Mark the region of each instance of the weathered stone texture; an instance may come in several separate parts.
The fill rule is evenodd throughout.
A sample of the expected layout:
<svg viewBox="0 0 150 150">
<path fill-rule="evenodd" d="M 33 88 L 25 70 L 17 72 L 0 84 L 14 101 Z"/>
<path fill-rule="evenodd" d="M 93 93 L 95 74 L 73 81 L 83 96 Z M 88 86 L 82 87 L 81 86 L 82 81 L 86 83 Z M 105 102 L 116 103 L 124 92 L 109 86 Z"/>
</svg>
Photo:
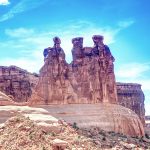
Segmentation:
<svg viewBox="0 0 150 150">
<path fill-rule="evenodd" d="M 125 134 L 134 136 L 135 135 L 139 135 L 139 136 L 144 134 L 144 131 L 140 120 L 136 114 L 131 110 L 119 105 L 106 103 L 99 103 L 95 104 L 75 104 L 55 105 L 48 107 L 44 107 L 43 105 L 43 108 L 47 108 L 46 111 L 47 109 L 51 115 L 52 113 L 54 117 L 58 118 L 62 118 L 66 121 L 73 124 L 75 121 L 79 127 L 82 128 L 89 128 L 95 126 L 95 127 L 99 127 L 104 130 L 107 131 L 113 131 Z"/>
<path fill-rule="evenodd" d="M 103 44 L 103 36 L 93 36 L 94 47 L 83 47 L 83 38 L 81 37 L 76 38 L 72 39 L 73 46 L 72 50 L 73 60 L 71 64 L 67 64 L 65 59 L 65 55 L 63 50 L 60 46 L 61 41 L 58 37 L 54 38 L 54 46 L 47 50 L 47 55 L 44 54 L 45 60 L 44 66 L 41 68 L 40 73 L 39 81 L 31 98 L 29 102 L 30 105 L 51 104 L 50 112 L 57 117 L 62 117 L 68 122 L 77 122 L 80 127 L 84 127 L 97 126 L 104 130 L 111 131 L 120 132 L 129 135 L 140 136 L 144 134 L 144 130 L 141 122 L 137 115 L 131 110 L 116 104 L 118 104 L 116 85 L 113 61 L 114 63 L 114 58 L 111 53 L 108 46 Z M 58 105 L 51 105 L 56 104 Z"/>
<path fill-rule="evenodd" d="M 13 85 L 16 81 L 19 85 L 22 80 L 23 80 L 29 85 L 31 85 L 26 87 L 26 91 L 30 91 L 31 93 L 31 88 L 33 91 L 33 89 L 36 85 L 38 81 L 39 76 L 35 74 L 32 74 L 18 67 L 12 66 L 14 67 L 7 67 L 1 66 L 0 69 L 1 70 L 0 75 L 1 82 L 0 83 L 0 90 L 4 92 L 4 93 L 8 95 L 12 98 L 14 98 L 14 101 L 21 102 L 27 101 L 30 98 L 31 94 L 28 94 L 24 96 L 22 92 L 21 92 L 23 89 L 19 91 L 11 92 L 9 91 L 12 90 L 15 85 Z M 132 110 L 139 116 L 143 124 L 145 123 L 144 119 L 145 115 L 144 102 L 144 95 L 140 85 L 135 83 L 117 83 L 117 90 L 118 100 L 119 104 Z M 5 80 L 8 78 L 12 78 L 14 74 L 14 72 L 10 71 L 9 72 L 10 68 L 14 68 L 18 71 L 15 72 L 15 74 L 17 77 L 14 83 L 14 79 L 9 80 Z M 84 47 L 83 50 L 85 54 L 90 54 L 92 48 L 90 47 Z M 23 96 L 23 99 L 19 99 L 18 100 L 18 95 L 22 95 L 20 97 L 22 98 Z M 5 70 L 5 73 L 3 73 L 2 74 L 2 70 Z M 89 94 L 85 92 L 85 96 L 87 94 Z M 13 94 L 13 95 L 11 94 L 12 92 Z M 8 73 L 7 75 L 6 72 Z M 8 75 L 9 73 L 9 77 Z M 25 79 L 24 77 L 25 75 Z"/>
<path fill-rule="evenodd" d="M 11 98 L 2 92 L 0 90 L 0 106 L 5 105 L 3 106 L 13 104 L 13 102 Z"/>
<path fill-rule="evenodd" d="M 102 40 L 103 36 L 93 36 L 94 46 L 90 52 L 86 52 L 83 46 L 83 38 L 81 37 L 76 38 L 72 39 L 73 47 L 72 51 L 73 57 L 73 62 L 68 65 L 65 59 L 65 55 L 63 50 L 60 46 L 61 41 L 57 38 L 58 42 L 54 40 L 54 46 L 49 50 L 48 54 L 45 58 L 45 65 L 41 68 L 39 81 L 35 91 L 37 92 L 37 99 L 36 104 L 41 97 L 40 103 L 47 104 L 53 104 L 84 103 L 97 103 L 101 102 L 112 103 L 117 103 L 116 82 L 115 83 L 114 67 L 113 65 L 114 59 L 108 47 L 109 46 L 104 45 Z M 33 94 L 32 99 L 36 99 Z"/>
<path fill-rule="evenodd" d="M 150 138 L 150 116 L 145 116 L 145 126 L 144 130 L 145 128 L 145 133 L 149 135 Z"/>
<path fill-rule="evenodd" d="M 5 67 L 7 66 L 0 66 L 0 91 L 4 92 L 7 95 L 11 97 L 14 101 L 19 102 L 23 102 L 27 101 L 30 96 L 31 96 L 32 92 L 32 90 L 37 82 L 38 78 L 39 77 L 35 77 L 37 76 L 28 72 L 27 71 L 15 66 Z"/>
<path fill-rule="evenodd" d="M 117 83 L 117 90 L 118 100 L 119 104 L 132 110 L 139 116 L 143 124 L 144 124 L 145 111 L 144 108 L 144 97 L 143 92 L 141 88 L 141 85 L 134 83 Z M 11 71 L 9 74 L 9 76 L 1 72 L 0 73 L 0 77 L 1 81 L 0 86 L 0 90 L 4 92 L 4 93 L 8 95 L 12 98 L 14 98 L 14 101 L 21 102 L 27 101 L 30 98 L 31 94 L 27 94 L 24 98 L 23 93 L 20 91 L 10 92 L 11 88 L 12 90 L 14 89 L 10 87 L 12 86 L 12 87 L 16 86 L 11 84 L 14 84 L 14 79 L 12 80 L 5 80 L 9 77 L 11 79 L 14 73 Z M 17 70 L 15 73 L 17 77 L 15 80 L 18 84 L 22 81 L 20 80 L 26 80 L 23 82 L 27 82 L 30 86 L 26 87 L 27 88 L 26 91 L 31 91 L 31 89 L 35 87 L 38 81 L 38 75 L 29 73 L 26 71 L 18 67 L 16 67 L 12 66 Z M 9 72 L 10 68 L 13 68 L 11 67 L 2 66 L 1 65 L 0 70 L 7 70 L 4 72 Z M 92 48 L 90 47 L 84 47 L 84 53 L 89 54 Z M 18 97 L 23 97 L 23 99 L 17 99 L 18 95 L 22 95 Z M 26 76 L 26 78 L 23 77 Z M 12 92 L 13 94 L 13 95 L 11 94 Z M 7 83 L 10 82 L 9 84 Z M 9 91 L 7 90 L 10 89 Z"/>
<path fill-rule="evenodd" d="M 146 126 L 147 128 L 148 126 L 150 130 L 150 116 L 145 116 Z"/>
<path fill-rule="evenodd" d="M 144 99 L 145 99 L 143 91 L 142 92 L 141 86 L 140 84 L 130 83 L 117 83 L 117 90 L 118 100 L 119 104 L 132 110 L 139 116 L 144 126 L 145 122 L 145 114 L 144 103 Z"/>
<path fill-rule="evenodd" d="M 97 125 L 101 128 L 105 130 L 120 132 L 125 134 L 132 135 L 143 135 L 144 133 L 143 127 L 137 115 L 133 111 L 116 104 L 120 104 L 133 110 L 140 116 L 142 121 L 143 113 L 144 102 L 140 104 L 138 100 L 144 95 L 138 95 L 140 90 L 138 84 L 137 88 L 136 85 L 122 84 L 124 85 L 118 83 L 116 89 L 116 84 L 114 70 L 114 58 L 111 53 L 109 47 L 103 43 L 103 36 L 95 35 L 93 37 L 94 47 L 83 47 L 83 38 L 79 37 L 72 39 L 73 46 L 72 50 L 73 60 L 71 64 L 68 64 L 65 59 L 65 54 L 63 50 L 60 46 L 61 40 L 57 37 L 53 38 L 54 43 L 53 47 L 46 48 L 44 51 L 44 66 L 41 68 L 39 78 L 34 75 L 29 73 L 26 71 L 16 67 L 1 67 L 0 74 L 0 83 L 1 91 L 3 91 L 8 95 L 13 96 L 15 101 L 20 101 L 18 102 L 27 101 L 29 98 L 29 103 L 24 103 L 24 105 L 29 104 L 27 105 L 53 104 L 57 104 L 54 114 L 58 111 L 62 114 L 56 117 L 64 116 L 62 117 L 69 122 L 79 122 L 80 126 L 89 127 L 93 125 Z M 52 105 L 50 112 L 54 110 L 55 105 Z M 32 87 L 35 87 L 35 89 L 32 93 Z M 119 101 L 118 103 L 117 92 L 118 93 Z M 64 109 L 64 112 L 59 111 Z M 60 104 L 67 104 L 65 105 L 58 105 Z M 83 109 L 85 105 L 86 109 Z M 139 111 L 135 110 L 138 109 Z"/>
</svg>

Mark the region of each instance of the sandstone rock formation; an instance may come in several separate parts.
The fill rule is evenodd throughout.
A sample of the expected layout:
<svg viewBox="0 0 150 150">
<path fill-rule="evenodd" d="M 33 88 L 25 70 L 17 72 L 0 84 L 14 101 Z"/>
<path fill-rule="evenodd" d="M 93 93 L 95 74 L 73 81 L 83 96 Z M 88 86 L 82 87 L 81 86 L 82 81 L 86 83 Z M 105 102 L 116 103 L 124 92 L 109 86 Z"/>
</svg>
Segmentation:
<svg viewBox="0 0 150 150">
<path fill-rule="evenodd" d="M 115 78 L 113 65 L 114 59 L 108 47 L 103 44 L 103 36 L 93 36 L 94 46 L 89 53 L 88 51 L 87 53 L 86 48 L 83 48 L 83 38 L 79 37 L 72 40 L 73 46 L 72 52 L 73 56 L 73 61 L 71 64 L 67 64 L 65 59 L 65 55 L 63 50 L 60 46 L 61 41 L 57 36 L 54 40 L 54 46 L 48 50 L 48 54 L 45 58 L 45 62 L 44 66 L 40 69 L 40 76 L 38 84 L 36 88 L 36 96 L 38 96 L 36 103 L 47 104 L 53 104 L 84 103 L 97 103 L 101 102 L 112 103 L 117 103 L 117 98 Z M 36 99 L 35 95 L 34 93 L 32 99 Z M 41 97 L 41 100 L 38 99 Z"/>
<path fill-rule="evenodd" d="M 135 112 L 140 118 L 144 126 L 145 123 L 144 120 L 145 115 L 144 102 L 144 97 L 143 92 L 141 89 L 141 85 L 134 83 L 118 83 L 116 84 L 117 88 L 117 92 L 118 100 L 119 104 L 125 107 L 129 108 Z M 32 88 L 32 92 L 38 81 L 38 75 L 30 73 L 18 67 L 13 66 L 17 70 L 15 73 L 17 77 L 16 80 L 18 83 L 24 80 L 24 74 L 25 74 L 27 82 L 28 82 L 30 86 L 26 87 L 26 91 L 31 91 Z M 30 97 L 32 95 L 28 95 L 24 96 L 27 98 L 20 99 L 16 98 L 19 96 L 17 96 L 18 94 L 22 96 L 19 97 L 24 97 L 22 92 L 21 92 L 23 89 L 17 92 L 13 92 L 13 95 L 10 95 L 10 92 L 8 92 L 8 89 L 12 89 L 12 85 L 14 84 L 13 80 L 10 80 L 10 85 L 6 84 L 5 85 L 7 76 L 3 74 L 5 73 L 0 73 L 0 77 L 1 81 L 0 86 L 1 91 L 2 91 L 10 96 L 10 98 L 14 98 L 13 100 L 20 103 L 21 102 L 27 101 Z M 84 47 L 84 51 L 85 55 L 86 55 L 90 54 L 91 48 L 92 47 Z M 45 61 L 50 48 L 48 48 L 45 50 Z M 4 70 L 10 70 L 8 69 L 13 67 L 11 66 L 9 67 L 3 66 L 3 67 L 1 66 L 0 68 L 4 68 Z M 9 77 L 13 76 L 13 72 L 9 72 Z M 1 99 L 1 105 L 3 105 L 4 105 L 4 101 L 3 104 Z M 83 47 L 83 45 L 82 44 L 82 49 Z M 81 43 L 83 44 L 83 41 Z M 6 105 L 6 100 L 5 103 Z M 8 100 L 7 103 L 8 105 Z M 83 55 L 82 53 L 81 55 Z"/>
<path fill-rule="evenodd" d="M 8 71 L 3 71 L 3 74 L 1 71 L 0 74 L 0 80 L 1 78 L 0 86 L 0 90 L 4 92 L 6 94 L 10 96 L 11 99 L 12 97 L 14 101 L 18 102 L 22 102 L 26 101 L 30 98 L 31 94 L 28 95 L 28 94 L 24 96 L 22 92 L 24 89 L 18 90 L 16 93 L 16 89 L 13 93 L 14 81 L 15 80 L 18 84 L 21 83 L 23 79 L 24 81 L 25 79 L 29 86 L 26 87 L 26 91 L 31 91 L 32 88 L 32 92 L 38 81 L 38 75 L 30 73 L 18 67 L 12 66 L 8 67 L 4 66 L 0 66 L 1 69 L 0 70 L 2 71 L 2 67 L 3 69 Z M 129 108 L 135 112 L 140 118 L 144 126 L 145 109 L 144 108 L 144 95 L 142 90 L 141 89 L 141 85 L 134 83 L 118 83 L 116 84 L 117 88 L 117 92 L 118 100 L 119 104 L 125 107 Z M 14 73 L 9 71 L 8 70 L 12 70 L 9 68 L 14 68 L 16 69 L 15 76 L 16 74 L 16 79 L 6 80 L 8 78 L 13 78 Z M 90 54 L 91 48 L 89 47 L 84 47 L 84 53 L 87 54 L 85 55 Z M 18 99 L 18 94 L 19 95 L 20 95 L 19 97 L 23 97 L 23 99 Z M 9 72 L 9 76 L 4 73 L 4 72 Z M 9 81 L 11 82 L 8 84 L 5 83 Z M 14 94 L 12 96 L 11 92 L 12 93 Z M 26 76 L 25 78 L 23 77 Z M 81 43 L 83 44 L 83 42 Z M 83 45 L 82 46 L 83 49 Z M 50 49 L 49 47 L 48 49 Z M 81 55 L 83 55 L 82 53 Z M 45 57 L 47 57 L 46 55 Z M 11 91 L 12 89 L 12 92 Z"/>
<path fill-rule="evenodd" d="M 118 100 L 119 104 L 132 110 L 138 115 L 141 120 L 143 124 L 144 126 L 145 124 L 145 116 L 144 99 L 145 99 L 144 94 L 141 88 L 141 85 L 140 84 L 126 83 L 117 83 L 117 90 Z"/>
<path fill-rule="evenodd" d="M 81 128 L 85 128 L 89 129 L 92 127 L 98 127 L 106 131 L 113 131 L 117 133 L 122 133 L 126 135 L 137 136 L 139 136 L 144 135 L 144 131 L 142 127 L 142 125 L 138 116 L 129 109 L 119 105 L 106 103 L 99 103 L 95 104 L 77 104 L 49 105 L 44 105 L 40 106 L 40 108 L 24 106 L 20 107 L 21 106 L 0 106 L 0 124 L 3 123 L 9 118 L 16 115 L 16 114 L 20 113 L 34 121 L 40 126 L 44 125 L 49 127 L 50 131 L 53 128 L 53 132 L 54 131 L 58 131 L 57 127 L 58 119 L 64 120 L 69 123 L 72 124 L 76 123 L 77 126 Z M 51 122 L 52 124 L 53 122 L 53 126 L 50 127 Z M 47 130 L 46 128 L 45 126 L 45 130 Z"/>
<path fill-rule="evenodd" d="M 53 105 L 46 107 L 48 106 L 39 106 L 45 109 L 51 114 L 53 114 L 54 117 L 63 119 L 71 124 L 76 123 L 78 127 L 90 129 L 92 127 L 98 127 L 106 131 L 113 131 L 125 134 L 125 135 L 138 136 L 142 135 L 144 134 L 144 130 L 141 122 L 137 115 L 131 110 L 122 106 L 114 104 L 104 103 L 99 103 L 95 104 L 75 104 Z"/>
<path fill-rule="evenodd" d="M 145 116 L 146 124 L 146 126 L 150 128 L 150 116 Z"/>
<path fill-rule="evenodd" d="M 44 66 L 41 68 L 39 77 L 15 66 L 7 67 L 0 67 L 0 90 L 4 92 L 17 102 L 22 102 L 26 101 L 31 97 L 28 104 L 32 105 L 47 104 L 57 104 L 56 108 L 54 106 L 48 111 L 56 117 L 61 117 L 69 122 L 77 122 L 80 127 L 89 127 L 93 125 L 100 127 L 105 130 L 110 131 L 112 130 L 118 132 L 131 135 L 143 135 L 144 131 L 140 121 L 134 112 L 115 104 L 120 104 L 133 110 L 137 113 L 144 124 L 144 97 L 139 84 L 123 84 L 117 83 L 117 91 L 116 86 L 113 63 L 114 59 L 107 45 L 103 44 L 103 36 L 97 36 L 93 36 L 94 47 L 83 47 L 83 38 L 80 37 L 72 39 L 73 46 L 72 50 L 73 60 L 71 64 L 68 64 L 65 59 L 65 54 L 62 48 L 60 47 L 61 41 L 58 37 L 54 37 L 54 46 L 44 49 Z M 20 105 L 9 101 L 5 103 L 1 101 L 1 105 L 5 104 Z M 57 105 L 59 104 L 71 104 L 69 105 Z M 27 103 L 20 103 L 23 105 L 27 105 Z M 117 95 L 118 94 L 119 101 L 118 102 Z M 70 105 L 72 104 L 79 104 L 77 105 Z M 35 92 L 33 89 L 35 86 Z"/>
<path fill-rule="evenodd" d="M 38 78 L 36 74 L 32 74 L 28 72 L 27 71 L 15 66 L 5 67 L 7 66 L 0 66 L 0 91 L 4 92 L 5 94 L 9 96 L 16 102 L 23 102 L 27 101 L 30 96 L 31 96 L 32 92 L 32 90 L 35 86 L 37 82 Z"/>
<path fill-rule="evenodd" d="M 116 132 L 120 132 L 129 135 L 135 135 L 139 136 L 144 134 L 144 130 L 142 125 L 137 115 L 132 111 L 128 109 L 116 104 L 118 104 L 116 85 L 114 71 L 114 64 L 113 66 L 114 58 L 112 55 L 108 46 L 103 44 L 103 37 L 98 35 L 93 36 L 94 48 L 87 47 L 83 48 L 83 38 L 81 37 L 76 38 L 72 39 L 73 47 L 72 52 L 73 56 L 73 60 L 71 64 L 67 64 L 65 59 L 65 55 L 63 50 L 60 46 L 61 42 L 59 38 L 57 37 L 54 38 L 54 46 L 48 49 L 45 58 L 44 66 L 41 68 L 40 73 L 39 81 L 31 98 L 29 102 L 30 105 L 49 104 L 57 104 L 55 110 L 52 105 L 50 112 L 54 116 L 57 111 L 60 113 L 57 117 L 63 116 L 62 117 L 69 122 L 78 122 L 80 127 L 89 127 L 93 125 L 101 128 L 108 131 L 112 130 Z M 57 105 L 59 104 L 68 104 L 66 105 Z M 84 106 L 87 109 L 84 112 Z M 92 107 L 93 106 L 93 110 L 90 110 Z"/>
<path fill-rule="evenodd" d="M 149 135 L 149 140 L 150 138 L 150 116 L 145 116 L 145 133 Z"/>
</svg>

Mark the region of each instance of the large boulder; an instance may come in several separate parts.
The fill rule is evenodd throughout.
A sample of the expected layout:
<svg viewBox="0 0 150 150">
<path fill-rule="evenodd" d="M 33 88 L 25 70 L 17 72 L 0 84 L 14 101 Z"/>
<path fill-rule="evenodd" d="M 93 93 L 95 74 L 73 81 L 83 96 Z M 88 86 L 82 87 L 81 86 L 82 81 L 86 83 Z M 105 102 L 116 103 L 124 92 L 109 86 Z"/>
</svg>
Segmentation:
<svg viewBox="0 0 150 150">
<path fill-rule="evenodd" d="M 27 71 L 15 66 L 10 66 L 8 67 L 4 66 L 0 66 L 0 91 L 4 92 L 6 95 L 10 95 L 16 103 L 17 102 L 25 102 L 29 100 L 27 99 L 31 96 L 33 88 L 34 88 L 37 83 L 38 77 L 38 75 L 37 74 L 33 74 L 28 72 Z"/>
</svg>

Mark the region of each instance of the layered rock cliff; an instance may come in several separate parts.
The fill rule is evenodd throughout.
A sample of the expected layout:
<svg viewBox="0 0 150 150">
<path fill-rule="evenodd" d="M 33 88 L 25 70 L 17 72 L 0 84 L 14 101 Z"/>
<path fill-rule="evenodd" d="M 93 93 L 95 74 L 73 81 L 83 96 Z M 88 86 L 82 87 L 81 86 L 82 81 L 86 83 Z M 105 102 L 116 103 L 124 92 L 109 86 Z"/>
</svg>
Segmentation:
<svg viewBox="0 0 150 150">
<path fill-rule="evenodd" d="M 10 96 L 15 102 L 26 102 L 31 96 L 31 94 L 22 95 L 24 94 L 20 91 L 23 91 L 24 89 L 24 86 L 19 86 L 17 91 L 12 88 L 16 86 L 14 85 L 17 81 L 18 84 L 22 83 L 22 81 L 26 82 L 29 86 L 28 87 L 27 85 L 25 90 L 28 91 L 33 92 L 34 87 L 35 87 L 38 82 L 39 75 L 30 73 L 18 67 L 14 66 L 7 67 L 5 66 L 0 66 L 0 71 L 1 69 L 0 76 L 1 81 L 0 84 L 0 91 L 4 92 L 5 94 Z M 145 115 L 144 102 L 144 95 L 140 85 L 135 83 L 117 83 L 116 86 L 117 86 L 117 90 L 118 102 L 119 104 L 132 110 L 139 116 L 143 124 L 145 124 L 145 120 L 144 119 Z M 90 47 L 85 47 L 84 50 L 89 53 L 91 49 Z M 13 67 L 15 70 L 15 77 L 14 74 L 12 71 L 9 70 L 12 70 Z M 19 99 L 17 95 L 21 95 L 19 97 L 23 99 Z M 9 78 L 11 80 L 6 80 Z M 3 74 L 2 72 L 3 69 Z M 9 85 L 8 83 L 9 81 Z"/>
<path fill-rule="evenodd" d="M 145 135 L 146 133 L 149 137 L 150 140 L 150 116 L 145 116 L 145 129 L 144 127 L 145 131 Z"/>
<path fill-rule="evenodd" d="M 145 100 L 144 94 L 141 88 L 141 85 L 140 84 L 126 83 L 117 83 L 117 90 L 118 100 L 119 104 L 132 110 L 139 116 L 143 124 L 145 124 L 145 115 L 144 102 L 144 98 Z"/>
<path fill-rule="evenodd" d="M 14 101 L 19 102 L 23 102 L 27 101 L 30 96 L 31 96 L 33 88 L 34 88 L 37 83 L 38 77 L 36 74 L 32 74 L 28 72 L 27 71 L 15 66 L 5 67 L 7 66 L 0 66 L 0 91 L 4 92 L 7 95 L 11 97 Z"/>
<path fill-rule="evenodd" d="M 146 124 L 147 127 L 150 127 L 150 116 L 145 116 Z"/>
</svg>

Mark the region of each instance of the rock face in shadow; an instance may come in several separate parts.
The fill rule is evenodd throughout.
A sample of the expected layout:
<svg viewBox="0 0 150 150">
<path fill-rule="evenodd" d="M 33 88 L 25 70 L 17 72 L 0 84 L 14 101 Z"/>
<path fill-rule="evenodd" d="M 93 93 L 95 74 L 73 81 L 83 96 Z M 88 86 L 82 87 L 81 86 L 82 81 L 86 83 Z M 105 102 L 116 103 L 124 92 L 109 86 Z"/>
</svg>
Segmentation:
<svg viewBox="0 0 150 150">
<path fill-rule="evenodd" d="M 35 74 L 32 74 L 28 72 L 27 71 L 15 66 L 5 67 L 7 66 L 0 66 L 0 91 L 4 92 L 5 94 L 9 96 L 16 102 L 26 102 L 31 95 L 32 93 L 32 89 L 33 89 L 37 82 L 38 78 Z"/>
<path fill-rule="evenodd" d="M 111 103 L 117 103 L 116 82 L 115 83 L 114 67 L 113 65 L 114 59 L 108 47 L 103 44 L 103 36 L 97 36 L 93 36 L 94 46 L 93 48 L 90 48 L 90 52 L 87 52 L 83 45 L 83 38 L 80 37 L 72 39 L 73 46 L 72 53 L 73 57 L 73 61 L 71 64 L 67 64 L 65 59 L 65 55 L 63 50 L 60 46 L 60 39 L 55 37 L 54 42 L 54 46 L 48 50 L 48 54 L 45 58 L 45 62 L 43 66 L 40 71 L 40 76 L 38 84 L 36 88 L 36 94 L 33 94 L 32 100 L 37 97 L 38 101 L 34 102 L 36 103 L 45 104 L 63 104 L 78 103 L 76 104 L 83 103 L 98 103 L 102 102 Z M 41 100 L 38 99 L 41 98 Z"/>
<path fill-rule="evenodd" d="M 132 110 L 138 115 L 144 126 L 145 124 L 145 115 L 144 102 L 144 98 L 145 100 L 144 94 L 141 88 L 141 85 L 140 84 L 126 83 L 117 83 L 117 90 L 118 100 L 119 104 Z"/>
</svg>

